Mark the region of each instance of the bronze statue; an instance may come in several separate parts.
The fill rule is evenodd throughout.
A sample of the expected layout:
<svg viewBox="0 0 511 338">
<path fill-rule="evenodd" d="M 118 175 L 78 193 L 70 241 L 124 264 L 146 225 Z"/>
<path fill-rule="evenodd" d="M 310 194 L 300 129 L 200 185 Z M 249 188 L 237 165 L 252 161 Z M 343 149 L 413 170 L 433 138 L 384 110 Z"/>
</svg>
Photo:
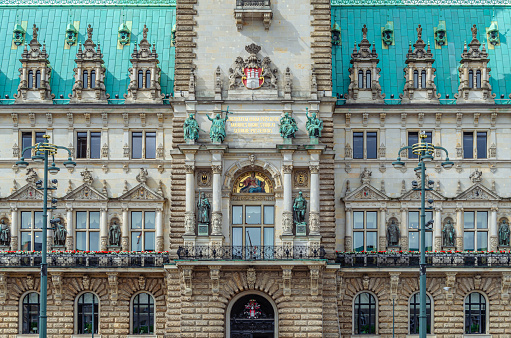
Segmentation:
<svg viewBox="0 0 511 338">
<path fill-rule="evenodd" d="M 109 230 L 109 245 L 114 246 L 120 246 L 121 244 L 121 232 L 120 227 L 117 223 L 117 221 L 114 221 Z"/>
<path fill-rule="evenodd" d="M 57 246 L 65 246 L 67 231 L 61 221 L 59 217 L 55 220 L 54 227 L 54 245 Z"/>
<path fill-rule="evenodd" d="M 10 243 L 10 229 L 9 225 L 7 225 L 3 219 L 0 222 L 0 245 L 9 245 Z"/>
<path fill-rule="evenodd" d="M 387 232 L 387 244 L 390 248 L 391 247 L 399 246 L 400 230 L 398 226 L 395 222 L 395 220 L 391 220 L 393 221 L 388 225 Z"/>
<path fill-rule="evenodd" d="M 300 190 L 299 195 L 299 196 L 295 198 L 293 206 L 293 210 L 294 220 L 296 224 L 302 224 L 306 223 L 305 220 L 305 215 L 307 207 L 307 202 L 304 198 L 302 193 Z"/>
<path fill-rule="evenodd" d="M 509 225 L 506 219 L 503 219 L 499 227 L 499 246 L 509 246 L 510 244 L 510 232 Z"/>
<path fill-rule="evenodd" d="M 442 231 L 443 233 L 443 246 L 446 247 L 454 247 L 455 245 L 455 231 L 454 227 L 451 222 L 451 220 L 448 220 L 444 227 Z"/>
<path fill-rule="evenodd" d="M 205 224 L 209 224 L 210 223 L 210 219 L 209 214 L 211 207 L 209 200 L 205 197 L 205 193 L 201 191 L 197 204 L 199 216 L 199 223 Z"/>
</svg>

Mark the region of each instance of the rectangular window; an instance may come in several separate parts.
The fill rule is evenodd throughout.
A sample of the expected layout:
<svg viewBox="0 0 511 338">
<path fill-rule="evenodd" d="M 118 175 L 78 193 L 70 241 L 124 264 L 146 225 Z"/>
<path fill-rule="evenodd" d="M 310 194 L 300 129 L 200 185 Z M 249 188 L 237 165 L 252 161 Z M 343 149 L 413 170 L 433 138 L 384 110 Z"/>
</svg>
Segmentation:
<svg viewBox="0 0 511 338">
<path fill-rule="evenodd" d="M 135 159 L 141 159 L 142 157 L 142 132 L 133 132 L 132 135 L 132 158 Z"/>
<path fill-rule="evenodd" d="M 411 251 L 419 251 L 420 247 L 420 211 L 408 211 L 408 224 L 409 250 Z M 425 247 L 426 251 L 432 251 L 433 235 L 433 227 L 426 227 Z M 425 224 L 433 219 L 433 211 L 425 211 Z"/>
<path fill-rule="evenodd" d="M 29 132 L 22 132 L 21 142 L 21 150 L 22 150 L 27 147 L 35 145 L 37 143 L 44 142 L 45 140 L 43 136 L 45 133 L 43 132 L 31 131 Z M 32 152 L 29 148 L 21 155 L 26 159 L 30 159 L 31 157 Z"/>
<path fill-rule="evenodd" d="M 87 132 L 78 132 L 77 135 L 77 148 L 76 157 L 79 158 L 87 158 Z"/>
<path fill-rule="evenodd" d="M 232 246 L 259 247 L 251 251 L 244 251 L 240 249 L 232 254 L 237 257 L 250 254 L 258 256 L 262 254 L 260 246 L 274 246 L 274 240 L 275 208 L 273 205 L 234 205 L 232 208 Z M 268 258 L 269 256 L 264 256 Z"/>
<path fill-rule="evenodd" d="M 155 251 L 155 211 L 131 211 L 131 251 Z"/>
<path fill-rule="evenodd" d="M 101 144 L 101 133 L 99 132 L 90 132 L 90 158 L 93 159 L 98 159 L 100 158 Z"/>
<path fill-rule="evenodd" d="M 464 221 L 464 250 L 467 251 L 488 251 L 488 211 L 466 211 L 463 213 Z"/>
<path fill-rule="evenodd" d="M 419 141 L 419 132 L 408 132 L 408 146 L 413 146 L 413 145 L 418 143 Z M 432 132 L 430 131 L 425 131 L 426 137 L 423 141 L 423 142 L 432 143 Z M 413 155 L 412 149 L 408 149 L 408 158 L 412 159 L 413 158 L 418 158 L 418 156 L 414 154 Z"/>
<path fill-rule="evenodd" d="M 99 251 L 100 247 L 100 211 L 76 211 L 75 214 L 76 249 L 80 251 Z"/>
<path fill-rule="evenodd" d="M 477 149 L 477 158 L 487 158 L 487 133 L 485 132 L 478 132 L 476 133 L 477 139 L 477 145 L 476 143 Z"/>
<path fill-rule="evenodd" d="M 469 159 L 474 157 L 473 154 L 473 132 L 464 132 L 463 135 L 463 150 L 464 158 Z"/>
<path fill-rule="evenodd" d="M 377 132 L 363 131 L 365 132 L 353 132 L 353 159 L 376 159 L 378 154 L 378 147 Z"/>
<path fill-rule="evenodd" d="M 100 158 L 101 144 L 101 132 L 93 132 L 87 131 L 89 132 L 77 132 L 77 141 L 76 158 L 85 158 L 98 159 Z"/>
<path fill-rule="evenodd" d="M 156 132 L 149 132 L 144 131 L 140 132 L 132 132 L 132 159 L 141 159 L 143 158 L 148 159 L 152 159 L 156 158 Z"/>
<path fill-rule="evenodd" d="M 362 132 L 354 132 L 353 135 L 353 158 L 356 159 L 363 159 L 364 157 L 364 133 Z"/>
<path fill-rule="evenodd" d="M 366 135 L 367 156 L 367 159 L 376 159 L 377 157 L 377 147 L 378 149 L 377 142 L 377 133 L 375 132 L 367 132 Z"/>
<path fill-rule="evenodd" d="M 21 236 L 21 250 L 26 251 L 42 251 L 42 234 L 41 230 L 43 226 L 43 215 L 42 211 L 23 211 L 20 213 L 21 223 L 21 230 L 20 228 Z"/>
<path fill-rule="evenodd" d="M 358 252 L 365 251 L 377 251 L 378 234 L 377 230 L 378 226 L 378 212 L 374 211 L 353 211 L 353 246 L 354 244 L 353 250 Z"/>
<path fill-rule="evenodd" d="M 487 132 L 481 132 L 472 131 L 468 132 L 463 132 L 463 157 L 467 159 L 476 158 L 482 159 L 487 158 Z"/>
</svg>

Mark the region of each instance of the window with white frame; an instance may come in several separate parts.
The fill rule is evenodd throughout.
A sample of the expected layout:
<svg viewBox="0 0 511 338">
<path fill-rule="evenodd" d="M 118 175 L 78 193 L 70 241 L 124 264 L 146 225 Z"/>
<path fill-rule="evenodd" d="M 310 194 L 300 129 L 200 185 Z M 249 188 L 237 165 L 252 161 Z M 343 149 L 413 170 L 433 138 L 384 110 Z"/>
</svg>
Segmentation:
<svg viewBox="0 0 511 338">
<path fill-rule="evenodd" d="M 365 251 L 377 251 L 378 233 L 377 231 L 378 227 L 378 211 L 353 211 L 353 249 L 358 252 Z"/>
<path fill-rule="evenodd" d="M 465 251 L 488 251 L 488 211 L 464 211 L 464 233 L 463 242 Z"/>
<path fill-rule="evenodd" d="M 75 213 L 76 217 L 75 235 L 76 237 L 76 250 L 85 251 L 99 251 L 100 247 L 100 211 L 78 211 Z"/>
<path fill-rule="evenodd" d="M 131 211 L 131 251 L 155 251 L 155 211 Z"/>
<path fill-rule="evenodd" d="M 77 137 L 76 158 L 83 159 L 81 158 L 99 159 L 101 150 L 101 132 L 89 131 L 83 132 L 77 132 Z"/>
<path fill-rule="evenodd" d="M 132 330 L 133 334 L 139 335 L 148 334 L 154 334 L 154 298 L 150 294 L 146 293 L 139 293 L 133 298 L 132 309 Z"/>
<path fill-rule="evenodd" d="M 377 131 L 354 131 L 353 134 L 353 159 L 376 159 L 378 150 Z"/>
<path fill-rule="evenodd" d="M 156 158 L 156 132 L 143 131 L 137 132 L 132 132 L 132 159 L 152 159 Z"/>
<path fill-rule="evenodd" d="M 480 293 L 476 292 L 472 292 L 466 297 L 465 302 L 465 334 L 486 334 L 486 298 Z"/>
<path fill-rule="evenodd" d="M 21 225 L 20 229 L 21 237 L 21 250 L 26 251 L 42 251 L 42 237 L 43 217 L 43 211 L 21 211 Z"/>
<path fill-rule="evenodd" d="M 419 132 L 415 131 L 417 132 L 408 132 L 408 146 L 412 146 L 415 144 L 419 143 Z M 428 143 L 432 143 L 432 132 L 430 131 L 426 131 L 425 133 L 426 137 L 423 141 Z M 412 151 L 412 149 L 408 149 L 408 158 L 412 159 L 413 158 L 418 158 L 418 155 L 414 154 Z"/>
<path fill-rule="evenodd" d="M 408 226 L 409 248 L 410 251 L 419 251 L 420 245 L 420 211 L 408 211 Z M 426 251 L 432 251 L 433 235 L 433 231 L 432 227 L 426 228 L 425 247 Z M 426 223 L 433 219 L 433 211 L 425 211 L 425 223 Z"/>
<path fill-rule="evenodd" d="M 43 137 L 44 134 L 45 136 L 45 132 L 39 131 L 25 131 L 21 133 L 21 150 L 22 150 L 27 147 L 35 145 L 37 143 L 44 142 L 45 140 Z M 32 149 L 28 149 L 21 155 L 26 159 L 32 158 L 31 157 L 32 153 Z"/>
<path fill-rule="evenodd" d="M 35 292 L 30 292 L 23 297 L 21 306 L 22 306 L 21 312 L 22 319 L 21 330 L 21 334 L 37 334 L 39 331 L 39 318 L 40 302 L 40 298 L 39 293 Z"/>
<path fill-rule="evenodd" d="M 420 318 L 419 319 L 420 311 L 420 293 L 416 291 L 411 297 L 409 303 L 409 330 L 410 334 L 419 334 L 419 330 Z M 426 295 L 426 308 L 427 326 L 426 333 L 431 335 L 431 328 L 432 322 L 431 313 L 431 299 L 429 295 Z"/>
<path fill-rule="evenodd" d="M 464 131 L 463 134 L 463 158 L 468 159 L 476 158 L 481 159 L 487 158 L 487 131 Z"/>
</svg>

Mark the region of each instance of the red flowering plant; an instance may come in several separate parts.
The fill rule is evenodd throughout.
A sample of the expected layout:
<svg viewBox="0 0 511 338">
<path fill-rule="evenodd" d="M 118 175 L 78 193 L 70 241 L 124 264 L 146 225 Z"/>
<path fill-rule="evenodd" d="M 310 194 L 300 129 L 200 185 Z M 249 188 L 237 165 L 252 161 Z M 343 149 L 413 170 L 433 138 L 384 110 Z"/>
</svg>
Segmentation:
<svg viewBox="0 0 511 338">
<path fill-rule="evenodd" d="M 59 250 L 52 250 L 47 253 L 51 255 L 167 255 L 171 253 L 168 251 L 107 251 L 90 251 L 68 250 L 63 251 Z M 42 251 L 27 251 L 19 250 L 17 251 L 0 251 L 0 255 L 8 255 L 12 254 L 21 255 L 40 255 Z"/>
<path fill-rule="evenodd" d="M 429 255 L 452 255 L 456 254 L 461 255 L 500 255 L 511 254 L 511 252 L 502 250 L 494 251 L 470 251 L 448 250 L 442 250 L 440 251 L 425 251 Z M 337 254 L 352 255 L 419 255 L 421 251 L 406 251 L 401 250 L 397 251 L 340 251 L 336 251 Z"/>
</svg>

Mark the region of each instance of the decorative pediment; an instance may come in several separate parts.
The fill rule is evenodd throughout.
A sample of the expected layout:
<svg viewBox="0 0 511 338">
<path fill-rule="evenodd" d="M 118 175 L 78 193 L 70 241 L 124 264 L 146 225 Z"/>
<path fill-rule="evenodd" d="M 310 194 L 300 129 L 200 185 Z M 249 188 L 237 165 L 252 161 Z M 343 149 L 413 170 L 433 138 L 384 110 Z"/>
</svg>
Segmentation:
<svg viewBox="0 0 511 338">
<path fill-rule="evenodd" d="M 499 200 L 502 198 L 480 183 L 477 183 L 458 195 L 454 200 Z"/>
<path fill-rule="evenodd" d="M 108 200 L 108 197 L 94 188 L 90 184 L 85 183 L 80 186 L 67 194 L 63 198 L 63 200 L 90 200 L 94 201 L 101 200 Z"/>
<path fill-rule="evenodd" d="M 145 183 L 141 183 L 136 186 L 125 193 L 119 197 L 119 200 L 143 200 L 160 201 L 164 201 L 164 197 L 150 189 Z"/>
<path fill-rule="evenodd" d="M 16 191 L 9 196 L 8 195 L 7 200 L 41 200 L 43 199 L 43 195 L 42 191 L 38 190 L 35 186 L 34 184 L 29 183 Z"/>
<path fill-rule="evenodd" d="M 413 200 L 419 201 L 421 198 L 421 191 L 411 189 L 402 195 L 399 199 L 402 201 L 408 200 L 409 201 L 415 201 Z M 445 200 L 446 198 L 438 192 L 434 190 L 428 190 L 430 191 L 426 191 L 426 200 L 430 199 L 437 200 Z"/>
<path fill-rule="evenodd" d="M 354 201 L 377 200 L 389 200 L 388 196 L 369 184 L 364 184 L 356 189 L 351 193 L 344 197 L 344 201 Z"/>
</svg>

